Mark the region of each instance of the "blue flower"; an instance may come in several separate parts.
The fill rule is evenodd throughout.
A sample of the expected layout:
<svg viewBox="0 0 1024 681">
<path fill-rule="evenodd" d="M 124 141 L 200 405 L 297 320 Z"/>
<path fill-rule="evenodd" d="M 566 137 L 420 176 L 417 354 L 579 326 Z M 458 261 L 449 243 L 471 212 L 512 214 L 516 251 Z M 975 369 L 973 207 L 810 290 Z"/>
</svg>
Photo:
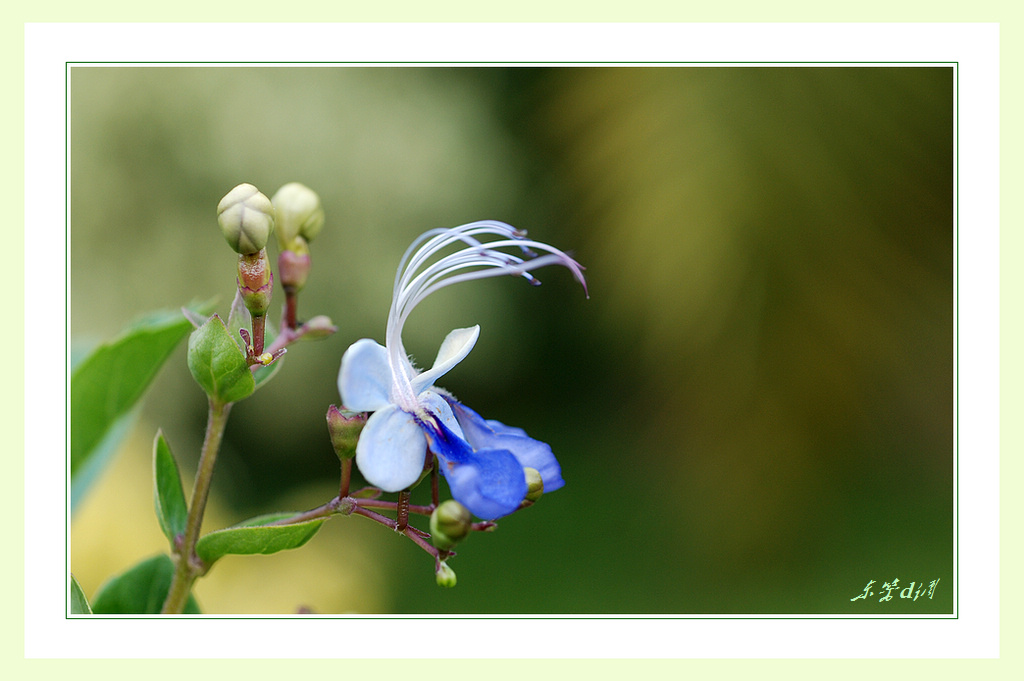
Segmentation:
<svg viewBox="0 0 1024 681">
<path fill-rule="evenodd" d="M 534 285 L 539 283 L 529 271 L 552 264 L 566 266 L 585 287 L 581 266 L 565 253 L 549 245 L 526 238 L 525 234 L 501 222 L 481 221 L 449 229 L 429 230 L 414 241 L 399 263 L 383 346 L 370 339 L 362 339 L 349 346 L 342 359 L 338 382 L 343 404 L 349 410 L 373 412 L 362 431 L 356 450 L 356 464 L 367 481 L 385 491 L 394 492 L 412 487 L 423 475 L 428 448 L 438 457 L 440 470 L 448 482 L 453 497 L 480 518 L 493 519 L 515 511 L 526 494 L 525 467 L 539 471 L 546 493 L 564 486 L 559 465 L 549 446 L 526 435 L 525 431 L 483 418 L 434 383 L 468 355 L 479 337 L 479 326 L 453 330 L 443 341 L 431 368 L 420 372 L 413 365 L 402 344 L 401 331 L 411 311 L 430 294 L 453 283 L 503 275 L 521 276 Z M 517 249 L 512 254 L 499 249 Z M 484 236 L 497 238 L 481 242 Z"/>
</svg>

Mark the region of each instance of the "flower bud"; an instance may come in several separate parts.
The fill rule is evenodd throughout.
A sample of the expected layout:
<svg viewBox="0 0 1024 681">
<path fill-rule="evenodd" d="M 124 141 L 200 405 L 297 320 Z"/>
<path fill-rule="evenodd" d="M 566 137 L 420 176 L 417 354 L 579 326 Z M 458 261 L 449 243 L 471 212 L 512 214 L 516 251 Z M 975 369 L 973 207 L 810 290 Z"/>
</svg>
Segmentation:
<svg viewBox="0 0 1024 681">
<path fill-rule="evenodd" d="M 281 187 L 275 194 L 272 200 L 276 216 L 278 229 L 277 233 L 280 250 L 292 250 L 294 240 L 300 236 L 307 242 L 312 241 L 322 229 L 325 218 L 319 196 L 312 190 L 300 183 L 292 182 Z"/>
<path fill-rule="evenodd" d="M 443 561 L 438 563 L 435 575 L 437 585 L 442 587 L 449 588 L 456 586 L 457 581 L 455 572 L 448 566 L 446 562 Z"/>
<path fill-rule="evenodd" d="M 360 433 L 367 420 L 367 415 L 363 412 L 354 412 L 331 405 L 327 412 L 327 422 L 332 444 L 336 454 L 343 461 L 354 457 Z"/>
<path fill-rule="evenodd" d="M 526 477 L 528 489 L 525 500 L 532 503 L 539 499 L 543 493 L 543 481 L 539 472 L 535 469 L 527 467 L 523 469 Z"/>
<path fill-rule="evenodd" d="M 265 316 L 270 305 L 273 283 L 273 277 L 270 266 L 270 262 L 265 249 L 260 249 L 257 253 L 239 255 L 237 283 L 239 292 L 246 307 L 252 316 Z"/>
<path fill-rule="evenodd" d="M 325 315 L 317 315 L 303 324 L 301 328 L 303 340 L 315 340 L 328 337 L 337 331 L 337 328 L 329 317 Z"/>
<path fill-rule="evenodd" d="M 275 215 L 274 208 L 270 200 L 251 184 L 243 183 L 231 190 L 218 204 L 218 221 L 225 238 L 230 246 L 239 254 L 253 254 L 264 248 L 274 228 Z"/>
<path fill-rule="evenodd" d="M 436 547 L 442 550 L 449 550 L 468 535 L 472 524 L 472 516 L 467 508 L 455 500 L 450 499 L 441 503 L 433 512 L 430 519 L 431 540 Z"/>
</svg>

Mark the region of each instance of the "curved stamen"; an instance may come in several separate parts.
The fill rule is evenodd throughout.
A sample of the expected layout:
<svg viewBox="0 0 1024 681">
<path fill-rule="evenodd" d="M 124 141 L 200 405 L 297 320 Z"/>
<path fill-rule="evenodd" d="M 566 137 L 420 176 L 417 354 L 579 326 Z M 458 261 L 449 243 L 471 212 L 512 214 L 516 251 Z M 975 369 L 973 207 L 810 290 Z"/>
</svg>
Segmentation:
<svg viewBox="0 0 1024 681">
<path fill-rule="evenodd" d="M 410 382 L 417 373 L 408 358 L 401 339 L 401 331 L 412 310 L 428 296 L 444 287 L 461 282 L 506 275 L 521 276 L 534 285 L 541 283 L 529 271 L 549 265 L 560 264 L 569 269 L 586 290 L 586 282 L 582 273 L 582 266 L 565 253 L 547 244 L 526 238 L 526 232 L 499 221 L 480 221 L 446 229 L 431 229 L 417 237 L 402 256 L 396 274 L 385 340 L 390 367 L 394 378 L 393 399 L 406 411 L 414 412 L 419 410 L 417 398 Z M 429 262 L 442 251 L 456 243 L 463 246 L 431 263 Z M 503 248 L 518 248 L 525 258 L 498 250 Z M 475 237 L 490 234 L 498 239 L 484 243 Z M 538 251 L 546 254 L 538 257 Z"/>
</svg>

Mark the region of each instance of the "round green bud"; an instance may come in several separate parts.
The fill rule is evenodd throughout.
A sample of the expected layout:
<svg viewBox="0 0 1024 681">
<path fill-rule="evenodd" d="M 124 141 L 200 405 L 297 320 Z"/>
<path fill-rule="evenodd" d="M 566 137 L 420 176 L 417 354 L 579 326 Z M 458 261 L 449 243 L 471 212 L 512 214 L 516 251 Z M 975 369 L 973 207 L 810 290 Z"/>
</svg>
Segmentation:
<svg viewBox="0 0 1024 681">
<path fill-rule="evenodd" d="M 231 190 L 218 204 L 218 221 L 227 243 L 239 254 L 257 253 L 264 248 L 274 228 L 275 219 L 274 208 L 270 200 L 251 184 L 243 183 Z"/>
<path fill-rule="evenodd" d="M 527 467 L 523 469 L 526 477 L 528 489 L 525 500 L 532 503 L 539 499 L 543 493 L 543 481 L 539 472 L 535 469 Z"/>
<path fill-rule="evenodd" d="M 295 238 L 300 236 L 308 242 L 312 241 L 319 233 L 323 226 L 325 219 L 319 196 L 312 190 L 299 182 L 292 182 L 281 187 L 275 194 L 272 201 L 276 214 L 278 229 L 278 240 L 281 250 L 291 250 Z"/>
<path fill-rule="evenodd" d="M 472 524 L 472 516 L 468 509 L 457 501 L 450 499 L 441 503 L 433 512 L 430 519 L 431 540 L 436 547 L 443 550 L 450 549 L 467 536 Z"/>
<path fill-rule="evenodd" d="M 342 460 L 350 459 L 355 456 L 359 436 L 367 420 L 367 414 L 362 412 L 354 412 L 331 405 L 328 410 L 326 418 L 333 448 L 337 456 Z"/>
<path fill-rule="evenodd" d="M 449 588 L 456 586 L 457 581 L 455 572 L 446 564 L 448 563 L 442 561 L 438 564 L 435 576 L 437 585 L 442 587 Z"/>
</svg>

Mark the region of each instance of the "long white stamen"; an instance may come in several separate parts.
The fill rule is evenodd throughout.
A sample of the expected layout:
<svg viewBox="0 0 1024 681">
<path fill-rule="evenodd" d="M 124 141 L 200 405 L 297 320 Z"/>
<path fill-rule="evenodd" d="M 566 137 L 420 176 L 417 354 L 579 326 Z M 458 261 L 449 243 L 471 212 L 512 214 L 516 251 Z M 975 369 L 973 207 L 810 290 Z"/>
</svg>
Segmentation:
<svg viewBox="0 0 1024 681">
<path fill-rule="evenodd" d="M 444 287 L 461 282 L 506 275 L 522 276 L 535 285 L 540 283 L 528 271 L 549 265 L 560 264 L 568 268 L 587 291 L 581 266 L 567 254 L 549 245 L 526 238 L 524 233 L 504 223 L 493 221 L 480 221 L 448 229 L 430 229 L 414 240 L 401 259 L 396 275 L 385 343 L 389 351 L 389 361 L 394 378 L 393 397 L 402 408 L 412 412 L 417 409 L 417 397 L 412 389 L 411 380 L 416 374 L 405 352 L 401 337 L 402 328 L 412 310 L 428 296 Z M 429 265 L 430 260 L 446 248 L 461 243 L 462 248 L 443 256 Z M 517 248 L 525 258 L 498 250 L 503 248 Z M 475 237 L 483 235 L 497 236 L 497 240 L 483 242 Z M 538 257 L 537 250 L 546 254 Z"/>
</svg>

